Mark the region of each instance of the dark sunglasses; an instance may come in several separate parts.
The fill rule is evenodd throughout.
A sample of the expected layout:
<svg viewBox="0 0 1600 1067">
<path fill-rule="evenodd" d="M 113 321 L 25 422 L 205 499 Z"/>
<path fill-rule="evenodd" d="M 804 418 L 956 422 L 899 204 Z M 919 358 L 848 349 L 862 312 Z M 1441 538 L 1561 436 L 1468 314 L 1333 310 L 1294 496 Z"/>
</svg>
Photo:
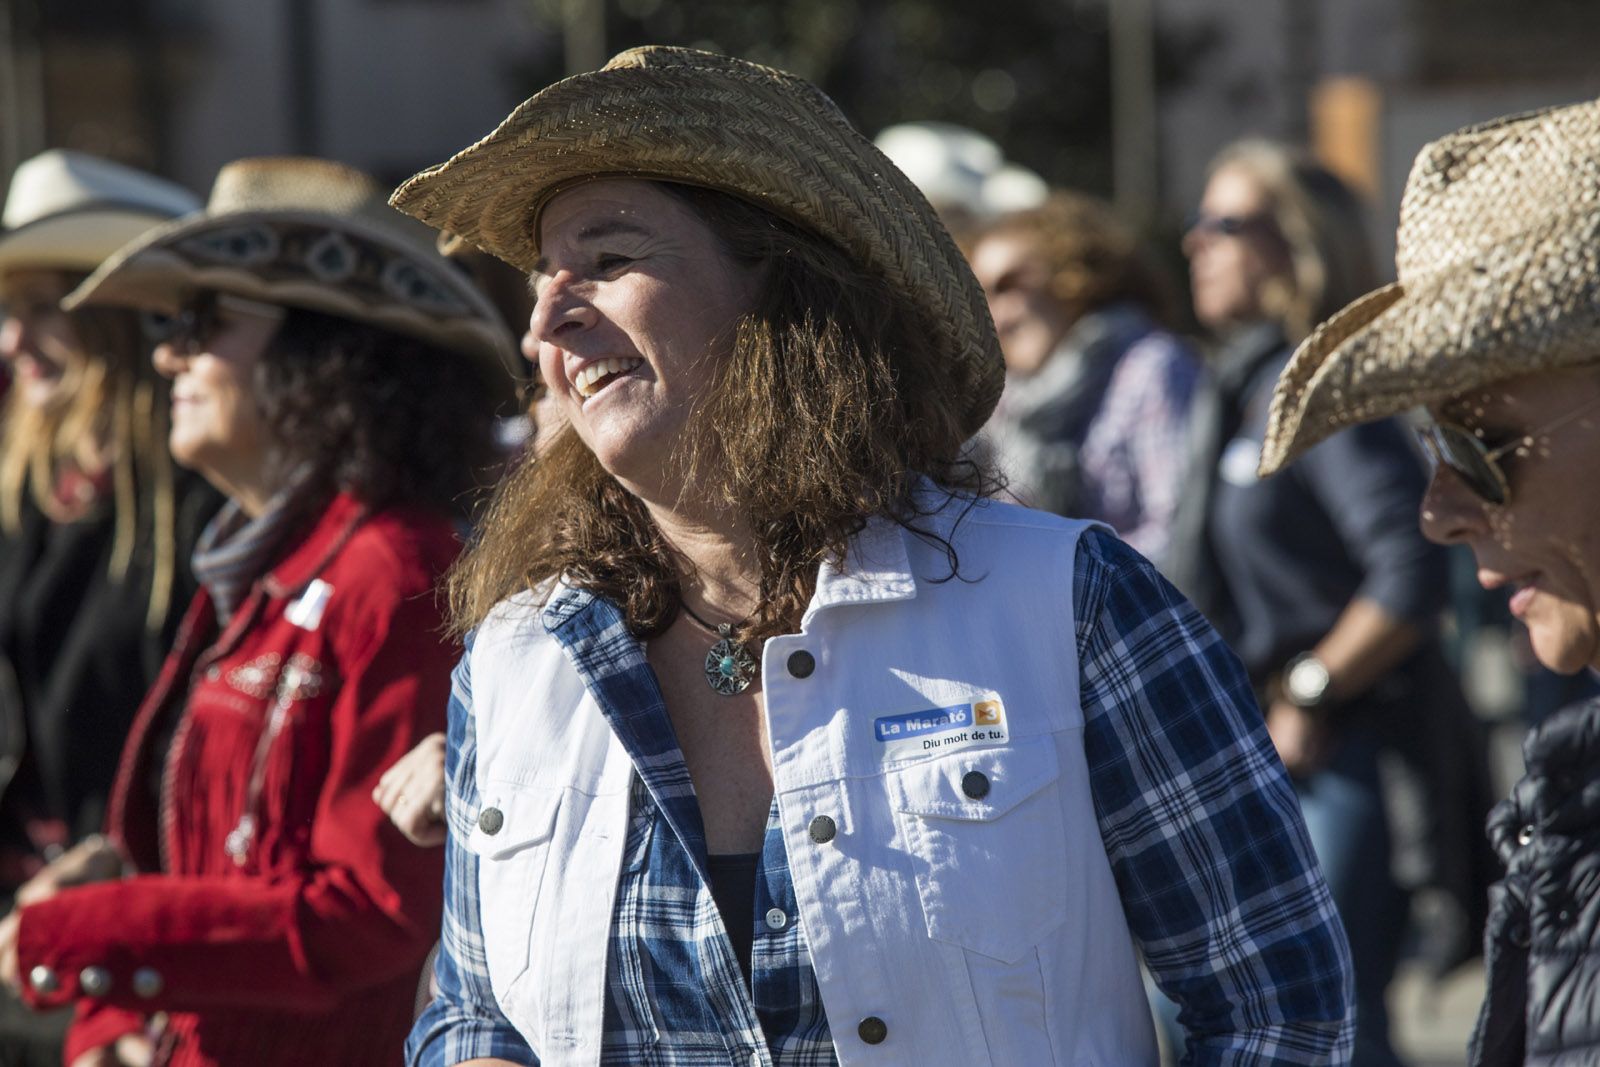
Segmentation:
<svg viewBox="0 0 1600 1067">
<path fill-rule="evenodd" d="M 1520 448 L 1531 447 L 1537 438 L 1564 426 L 1600 404 L 1600 398 L 1595 398 L 1556 420 L 1520 435 L 1508 443 L 1492 448 L 1471 431 L 1452 423 L 1430 420 L 1417 431 L 1432 470 L 1444 465 L 1460 479 L 1467 489 L 1486 503 L 1504 507 L 1510 500 L 1510 485 L 1500 461 Z"/>
<path fill-rule="evenodd" d="M 1272 228 L 1273 222 L 1270 216 L 1264 213 L 1248 215 L 1213 215 L 1197 211 L 1186 219 L 1184 232 L 1212 236 L 1238 237 L 1253 232 L 1266 232 Z"/>
<path fill-rule="evenodd" d="M 203 291 L 188 298 L 176 313 L 169 315 L 146 313 L 142 319 L 145 331 L 155 344 L 166 343 L 185 356 L 193 356 L 205 350 L 215 339 L 225 315 L 246 316 L 281 321 L 287 313 L 283 307 L 213 291 Z"/>
</svg>

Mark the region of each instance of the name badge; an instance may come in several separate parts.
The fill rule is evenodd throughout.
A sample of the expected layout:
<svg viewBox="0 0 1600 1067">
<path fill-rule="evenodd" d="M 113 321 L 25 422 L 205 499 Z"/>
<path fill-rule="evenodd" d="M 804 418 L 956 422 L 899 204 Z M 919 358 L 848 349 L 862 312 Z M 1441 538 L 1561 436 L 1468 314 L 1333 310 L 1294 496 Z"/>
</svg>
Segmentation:
<svg viewBox="0 0 1600 1067">
<path fill-rule="evenodd" d="M 989 691 L 971 702 L 876 718 L 873 723 L 874 740 L 881 760 L 889 761 L 970 748 L 1006 744 L 1009 738 L 1005 709 L 999 694 Z"/>
<path fill-rule="evenodd" d="M 320 579 L 314 579 L 308 585 L 301 596 L 287 606 L 284 617 L 290 624 L 309 631 L 315 631 L 319 626 L 330 596 L 333 590 L 332 586 Z"/>
</svg>

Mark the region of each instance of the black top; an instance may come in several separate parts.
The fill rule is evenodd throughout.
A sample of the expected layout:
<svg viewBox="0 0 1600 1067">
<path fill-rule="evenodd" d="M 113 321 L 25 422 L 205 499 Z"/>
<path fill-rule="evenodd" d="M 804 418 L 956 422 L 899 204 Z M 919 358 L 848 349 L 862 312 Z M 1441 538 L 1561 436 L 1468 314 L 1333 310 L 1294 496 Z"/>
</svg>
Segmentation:
<svg viewBox="0 0 1600 1067">
<path fill-rule="evenodd" d="M 177 471 L 174 586 L 166 619 L 155 630 L 146 626 L 154 553 L 148 529 L 140 532 L 126 578 L 113 581 L 109 568 L 116 521 L 108 499 L 79 521 L 58 524 L 47 517 L 24 491 L 20 527 L 14 536 L 0 535 L 0 790 L 0 890 L 12 889 L 41 850 L 40 828 L 67 845 L 101 828 L 108 794 L 128 728 L 142 698 L 154 680 L 195 588 L 188 561 L 197 534 L 222 499 L 197 477 Z"/>
<path fill-rule="evenodd" d="M 708 855 L 708 871 L 711 891 L 728 933 L 742 972 L 747 982 L 751 982 L 753 944 L 755 929 L 755 891 L 761 853 Z"/>
<path fill-rule="evenodd" d="M 1447 595 L 1447 562 L 1443 550 L 1422 537 L 1416 518 L 1427 481 L 1425 471 L 1401 424 L 1392 419 L 1351 427 L 1320 443 L 1270 479 L 1255 478 L 1274 384 L 1292 351 L 1274 331 L 1256 331 L 1241 335 L 1220 360 L 1215 379 L 1221 384 L 1209 447 L 1199 451 L 1208 468 L 1203 539 L 1220 582 L 1220 597 L 1194 599 L 1219 628 L 1257 681 L 1321 640 L 1350 601 L 1359 595 L 1375 601 L 1396 618 L 1428 627 Z"/>
</svg>

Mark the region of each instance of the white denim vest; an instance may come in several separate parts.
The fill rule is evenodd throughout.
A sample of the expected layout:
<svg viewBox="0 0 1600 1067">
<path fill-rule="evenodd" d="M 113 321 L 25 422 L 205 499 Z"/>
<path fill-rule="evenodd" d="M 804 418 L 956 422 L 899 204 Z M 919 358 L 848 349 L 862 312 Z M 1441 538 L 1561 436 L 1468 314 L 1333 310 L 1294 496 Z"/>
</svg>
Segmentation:
<svg viewBox="0 0 1600 1067">
<path fill-rule="evenodd" d="M 889 523 L 874 523 L 855 540 L 845 568 L 824 567 L 798 634 L 768 640 L 761 661 L 778 801 L 804 931 L 842 1065 L 1138 1067 L 1158 1060 L 1134 947 L 1095 818 L 1083 746 L 1072 588 L 1076 542 L 1088 525 L 994 502 L 972 510 L 956 528 L 961 577 L 951 580 L 944 551 Z M 481 803 L 502 810 L 505 823 L 494 836 L 475 830 L 467 845 L 479 858 L 481 912 L 492 984 L 503 1012 L 549 1067 L 599 1063 L 608 935 L 627 825 L 632 765 L 530 600 L 510 601 L 478 633 L 471 661 Z M 1001 704 L 976 713 L 1004 719 L 1002 743 L 920 713 L 984 703 L 994 693 Z M 862 1041 L 857 1024 L 870 1015 L 884 1021 L 889 1034 L 879 1045 Z M 837 833 L 820 844 L 807 831 L 818 814 L 833 819 Z M 790 656 L 803 649 L 816 665 L 805 678 L 789 673 Z M 953 516 L 943 512 L 928 522 L 948 537 Z M 972 772 L 981 773 L 987 792 L 967 788 Z"/>
</svg>

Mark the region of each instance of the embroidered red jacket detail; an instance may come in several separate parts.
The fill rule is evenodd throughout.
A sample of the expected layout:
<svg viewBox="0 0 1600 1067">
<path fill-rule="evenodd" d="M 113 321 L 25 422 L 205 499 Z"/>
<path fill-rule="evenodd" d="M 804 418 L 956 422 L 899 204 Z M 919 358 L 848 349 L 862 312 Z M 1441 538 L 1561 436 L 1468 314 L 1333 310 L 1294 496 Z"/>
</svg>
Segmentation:
<svg viewBox="0 0 1600 1067">
<path fill-rule="evenodd" d="M 252 588 L 220 635 L 210 601 L 203 592 L 189 609 L 175 645 L 129 736 L 111 798 L 107 829 L 143 874 L 122 881 L 83 887 L 23 910 L 18 934 L 21 972 L 43 964 L 59 977 L 56 992 L 25 994 L 39 1008 L 80 1000 L 66 1061 L 145 1025 L 149 1013 L 167 1012 L 172 1065 L 325 1063 L 388 1065 L 398 1061 L 412 1014 L 420 965 L 438 935 L 442 871 L 441 850 L 415 848 L 394 829 L 369 796 L 380 774 L 426 734 L 443 728 L 451 668 L 460 650 L 445 638 L 435 583 L 460 548 L 449 520 L 411 510 L 367 515 L 357 500 L 343 495 L 332 502 L 304 540 Z M 167 712 L 185 702 L 166 760 L 159 813 L 154 802 L 153 740 Z M 252 765 L 276 704 L 283 721 L 261 763 L 259 797 L 250 805 Z M 103 968 L 112 980 L 103 995 L 88 997 L 80 977 L 87 967 Z M 227 843 L 247 814 L 254 828 L 236 860 Z M 326 596 L 319 616 L 296 601 Z"/>
</svg>

